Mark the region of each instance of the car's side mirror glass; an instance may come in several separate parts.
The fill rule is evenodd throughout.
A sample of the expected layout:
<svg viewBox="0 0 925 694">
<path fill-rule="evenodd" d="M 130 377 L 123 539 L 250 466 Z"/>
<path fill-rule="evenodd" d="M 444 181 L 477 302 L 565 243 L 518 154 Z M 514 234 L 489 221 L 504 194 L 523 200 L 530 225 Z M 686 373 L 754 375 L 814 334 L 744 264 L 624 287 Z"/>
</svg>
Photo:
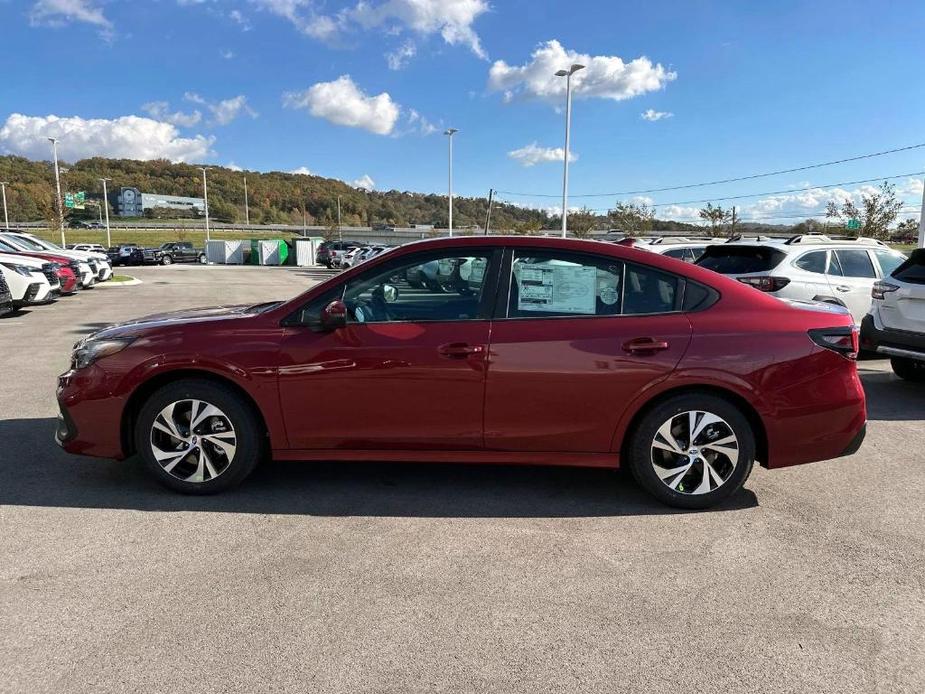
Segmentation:
<svg viewBox="0 0 925 694">
<path fill-rule="evenodd" d="M 324 330 L 333 331 L 339 328 L 345 327 L 347 322 L 347 308 L 345 303 L 340 300 L 334 300 L 323 308 L 321 314 L 321 326 Z"/>
<path fill-rule="evenodd" d="M 389 284 L 385 284 L 382 286 L 383 298 L 386 303 L 393 303 L 397 301 L 399 296 L 399 291 L 397 287 L 393 285 Z"/>
</svg>

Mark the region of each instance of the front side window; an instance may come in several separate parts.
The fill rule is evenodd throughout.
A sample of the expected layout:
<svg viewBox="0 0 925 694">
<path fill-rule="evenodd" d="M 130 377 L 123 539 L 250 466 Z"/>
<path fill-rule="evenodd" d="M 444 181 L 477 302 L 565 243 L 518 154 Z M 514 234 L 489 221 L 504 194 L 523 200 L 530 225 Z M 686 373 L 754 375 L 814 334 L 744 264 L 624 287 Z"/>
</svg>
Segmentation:
<svg viewBox="0 0 925 694">
<path fill-rule="evenodd" d="M 418 256 L 413 260 L 398 261 L 362 274 L 348 283 L 345 289 L 343 299 L 347 306 L 348 323 L 412 322 L 476 320 L 483 317 L 483 296 L 489 274 L 492 251 L 474 251 L 467 249 L 456 251 Z"/>
<path fill-rule="evenodd" d="M 841 249 L 834 251 L 833 255 L 837 260 L 841 272 L 831 274 L 841 274 L 846 277 L 863 278 L 875 278 L 876 274 L 868 254 L 866 250 Z"/>
</svg>

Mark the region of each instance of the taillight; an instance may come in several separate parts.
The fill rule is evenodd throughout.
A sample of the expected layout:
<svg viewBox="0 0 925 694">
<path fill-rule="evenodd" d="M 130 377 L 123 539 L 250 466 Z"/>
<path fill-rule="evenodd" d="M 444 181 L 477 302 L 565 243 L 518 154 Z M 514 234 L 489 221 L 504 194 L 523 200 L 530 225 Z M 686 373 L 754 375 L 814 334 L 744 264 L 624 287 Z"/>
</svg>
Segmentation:
<svg viewBox="0 0 925 694">
<path fill-rule="evenodd" d="M 884 299 L 886 294 L 899 290 L 899 286 L 886 282 L 878 281 L 873 284 L 871 295 L 873 299 Z"/>
<path fill-rule="evenodd" d="M 841 326 L 832 328 L 810 329 L 808 333 L 813 342 L 819 346 L 836 352 L 849 359 L 856 359 L 859 351 L 859 329 L 855 326 Z"/>
<path fill-rule="evenodd" d="M 774 292 L 784 288 L 790 283 L 790 279 L 785 277 L 757 276 L 753 277 L 742 277 L 736 278 L 741 282 L 765 292 Z"/>
</svg>

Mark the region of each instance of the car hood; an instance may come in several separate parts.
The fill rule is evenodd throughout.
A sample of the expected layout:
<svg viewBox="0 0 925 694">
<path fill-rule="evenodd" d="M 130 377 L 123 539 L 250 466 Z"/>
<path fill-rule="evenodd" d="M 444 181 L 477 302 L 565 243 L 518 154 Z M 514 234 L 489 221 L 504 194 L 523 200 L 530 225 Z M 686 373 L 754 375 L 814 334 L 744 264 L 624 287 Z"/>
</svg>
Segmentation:
<svg viewBox="0 0 925 694">
<path fill-rule="evenodd" d="M 92 339 L 104 339 L 135 336 L 153 329 L 178 326 L 212 320 L 249 318 L 257 315 L 246 311 L 253 305 L 249 304 L 196 308 L 156 314 L 142 317 L 109 326 L 91 335 Z"/>
<path fill-rule="evenodd" d="M 34 257 L 17 255 L 4 253 L 0 253 L 0 262 L 21 265 L 40 270 L 48 261 Z"/>
</svg>

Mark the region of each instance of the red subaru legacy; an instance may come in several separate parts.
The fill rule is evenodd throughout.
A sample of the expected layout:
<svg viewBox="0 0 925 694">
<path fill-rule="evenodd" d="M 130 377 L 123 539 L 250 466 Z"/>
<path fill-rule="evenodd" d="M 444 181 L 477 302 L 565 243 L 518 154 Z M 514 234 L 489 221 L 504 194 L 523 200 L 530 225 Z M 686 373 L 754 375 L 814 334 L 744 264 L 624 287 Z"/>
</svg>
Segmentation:
<svg viewBox="0 0 925 694">
<path fill-rule="evenodd" d="M 708 508 L 741 488 L 756 461 L 773 469 L 851 454 L 860 447 L 865 431 L 865 398 L 854 364 L 859 340 L 850 315 L 838 306 L 787 303 L 709 270 L 626 246 L 589 241 L 514 237 L 469 237 L 420 242 L 400 247 L 335 277 L 290 300 L 260 305 L 194 309 L 148 317 L 106 328 L 76 343 L 70 369 L 59 378 L 59 444 L 72 453 L 121 459 L 136 454 L 159 482 L 184 493 L 212 493 L 240 483 L 263 457 L 296 460 L 435 461 L 629 467 L 638 482 L 662 502 L 686 508 Z M 427 276 L 427 285 L 410 286 L 409 276 Z"/>
</svg>

